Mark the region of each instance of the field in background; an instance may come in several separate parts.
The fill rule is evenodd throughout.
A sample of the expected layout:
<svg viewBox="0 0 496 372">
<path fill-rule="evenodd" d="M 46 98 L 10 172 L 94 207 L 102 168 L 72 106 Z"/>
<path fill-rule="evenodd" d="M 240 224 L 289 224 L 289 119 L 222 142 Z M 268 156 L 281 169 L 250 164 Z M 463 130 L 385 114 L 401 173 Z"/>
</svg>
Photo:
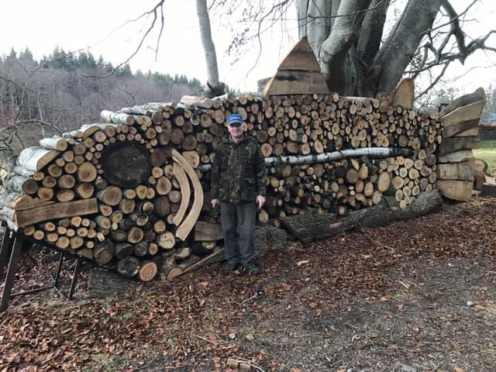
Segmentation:
<svg viewBox="0 0 496 372">
<path fill-rule="evenodd" d="M 488 163 L 488 170 L 491 175 L 496 176 L 496 140 L 491 141 L 480 141 L 477 146 L 477 147 L 474 151 L 474 155 L 478 158 L 482 159 Z"/>
</svg>

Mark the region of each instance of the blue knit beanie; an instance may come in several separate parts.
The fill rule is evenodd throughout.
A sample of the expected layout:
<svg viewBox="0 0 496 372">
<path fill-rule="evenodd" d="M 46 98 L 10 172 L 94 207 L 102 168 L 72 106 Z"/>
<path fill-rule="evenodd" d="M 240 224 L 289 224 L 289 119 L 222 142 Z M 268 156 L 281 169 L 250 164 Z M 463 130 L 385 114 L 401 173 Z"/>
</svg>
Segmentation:
<svg viewBox="0 0 496 372">
<path fill-rule="evenodd" d="M 227 121 L 228 125 L 236 124 L 241 124 L 243 123 L 243 119 L 241 115 L 239 114 L 232 114 L 228 117 Z"/>
</svg>

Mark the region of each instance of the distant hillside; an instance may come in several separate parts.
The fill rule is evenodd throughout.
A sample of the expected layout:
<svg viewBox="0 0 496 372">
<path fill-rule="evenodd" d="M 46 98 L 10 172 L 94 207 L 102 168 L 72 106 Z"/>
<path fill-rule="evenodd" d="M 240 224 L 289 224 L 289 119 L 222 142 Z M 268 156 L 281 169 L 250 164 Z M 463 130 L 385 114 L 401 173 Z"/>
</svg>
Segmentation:
<svg viewBox="0 0 496 372">
<path fill-rule="evenodd" d="M 97 59 L 90 53 L 84 52 L 76 54 L 66 53 L 62 48 L 56 48 L 53 53 L 39 61 L 35 61 L 29 49 L 19 52 L 12 50 L 9 55 L 0 56 L 0 151 L 9 144 L 16 152 L 22 147 L 33 145 L 41 138 L 77 128 L 86 123 L 100 122 L 99 115 L 102 109 L 115 110 L 124 107 L 151 102 L 167 102 L 180 99 L 184 94 L 200 94 L 203 89 L 202 85 L 198 79 L 189 79 L 185 76 L 171 76 L 167 74 L 137 71 L 134 75 L 128 65 L 121 68 L 112 76 L 104 78 L 94 77 L 107 75 L 115 68 L 101 57 Z"/>
</svg>

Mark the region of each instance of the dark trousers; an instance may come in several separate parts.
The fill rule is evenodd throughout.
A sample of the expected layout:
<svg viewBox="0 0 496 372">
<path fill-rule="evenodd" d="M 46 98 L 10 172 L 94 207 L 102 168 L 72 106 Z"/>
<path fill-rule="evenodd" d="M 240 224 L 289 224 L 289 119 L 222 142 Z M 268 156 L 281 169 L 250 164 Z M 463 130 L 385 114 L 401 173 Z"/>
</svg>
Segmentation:
<svg viewBox="0 0 496 372">
<path fill-rule="evenodd" d="M 257 210 L 255 202 L 235 203 L 221 202 L 221 221 L 223 230 L 224 240 L 225 259 L 231 264 L 239 264 L 246 265 L 252 261 L 254 257 L 254 239 L 256 210 Z"/>
</svg>

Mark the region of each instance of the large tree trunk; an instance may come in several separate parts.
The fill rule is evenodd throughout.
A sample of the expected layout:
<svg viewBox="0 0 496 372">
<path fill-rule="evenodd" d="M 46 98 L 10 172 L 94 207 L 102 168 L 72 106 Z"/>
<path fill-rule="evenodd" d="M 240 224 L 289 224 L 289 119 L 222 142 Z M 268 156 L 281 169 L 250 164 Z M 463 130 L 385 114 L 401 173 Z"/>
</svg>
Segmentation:
<svg viewBox="0 0 496 372">
<path fill-rule="evenodd" d="M 224 94 L 223 84 L 220 83 L 218 69 L 215 46 L 212 37 L 207 4 L 207 0 L 196 0 L 197 12 L 199 21 L 202 44 L 204 49 L 207 66 L 208 84 L 212 96 L 218 96 Z"/>
<path fill-rule="evenodd" d="M 304 244 L 319 240 L 326 239 L 343 233 L 351 230 L 363 227 L 378 227 L 387 226 L 390 222 L 417 218 L 424 215 L 437 212 L 441 210 L 443 201 L 437 189 L 422 193 L 410 206 L 405 209 L 400 209 L 396 204 L 395 199 L 390 199 L 392 206 L 387 201 L 373 207 L 354 212 L 348 216 L 343 218 L 336 218 L 336 216 L 331 214 L 322 214 L 299 216 L 296 218 L 292 216 L 281 219 L 283 226 Z"/>
<path fill-rule="evenodd" d="M 380 48 L 386 19 L 387 11 L 391 0 L 373 0 L 370 5 L 371 10 L 368 11 L 363 22 L 360 36 L 357 47 L 357 53 L 362 63 L 368 65 L 372 64 Z"/>
<path fill-rule="evenodd" d="M 382 42 L 387 11 L 391 0 L 364 0 L 320 1 L 298 0 L 296 3 L 298 16 L 300 37 L 307 36 L 320 64 L 328 86 L 331 91 L 344 95 L 373 96 L 380 92 L 391 92 L 399 81 L 410 62 L 427 30 L 431 28 L 441 5 L 441 0 L 410 0 L 386 40 Z"/>
<path fill-rule="evenodd" d="M 321 69 L 327 81 L 328 86 L 330 90 L 344 94 L 351 94 L 354 92 L 350 88 L 350 79 L 353 75 L 348 62 L 347 57 L 350 48 L 357 42 L 366 10 L 370 4 L 370 0 L 349 0 L 341 2 L 338 12 L 331 34 L 323 43 L 320 50 L 320 59 Z"/>
<path fill-rule="evenodd" d="M 374 64 L 381 67 L 376 75 L 378 91 L 385 92 L 391 91 L 397 84 L 420 44 L 421 41 L 425 34 L 432 26 L 441 5 L 439 0 L 410 0 L 407 5 L 405 10 L 379 52 Z"/>
<path fill-rule="evenodd" d="M 309 0 L 296 0 L 295 2 L 297 13 L 298 27 L 299 34 L 299 38 L 307 37 L 307 13 Z"/>
<path fill-rule="evenodd" d="M 339 2 L 335 0 L 315 0 L 311 1 L 305 0 L 299 0 L 296 4 L 298 12 L 298 19 L 303 18 L 307 20 L 304 22 L 299 22 L 300 24 L 299 32 L 301 37 L 306 36 L 313 51 L 318 61 L 319 59 L 319 51 L 322 44 L 327 38 L 331 32 L 332 14 L 333 5 Z"/>
</svg>

